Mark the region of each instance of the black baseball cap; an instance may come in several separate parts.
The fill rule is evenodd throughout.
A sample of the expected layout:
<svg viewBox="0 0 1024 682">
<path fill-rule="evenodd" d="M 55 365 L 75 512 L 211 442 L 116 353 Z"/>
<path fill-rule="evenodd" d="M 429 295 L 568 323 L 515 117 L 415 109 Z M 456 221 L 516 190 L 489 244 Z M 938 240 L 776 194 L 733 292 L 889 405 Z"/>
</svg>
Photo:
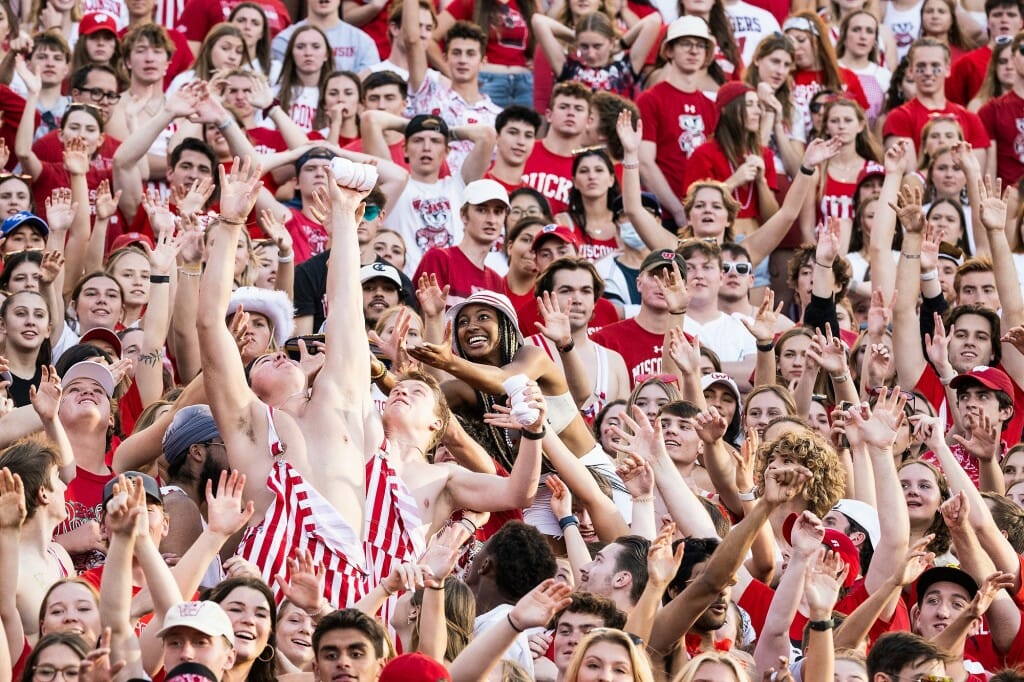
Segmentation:
<svg viewBox="0 0 1024 682">
<path fill-rule="evenodd" d="M 146 474 L 135 471 L 129 471 L 122 474 L 127 478 L 131 478 L 141 480 L 147 498 L 151 501 L 163 506 L 164 502 L 163 497 L 158 484 L 154 478 Z M 114 477 L 104 485 L 103 494 L 103 503 L 102 508 L 106 509 L 107 503 L 112 499 L 114 486 L 118 481 L 118 477 Z"/>
<path fill-rule="evenodd" d="M 447 140 L 450 136 L 450 131 L 446 122 L 438 116 L 421 114 L 414 117 L 410 120 L 406 127 L 404 135 L 406 140 L 417 133 L 425 131 L 437 132 L 443 135 Z"/>
<path fill-rule="evenodd" d="M 311 160 L 320 159 L 331 161 L 336 157 L 335 153 L 326 147 L 318 146 L 310 149 L 301 155 L 295 162 L 295 169 L 297 173 L 301 170 L 303 166 Z"/>
</svg>

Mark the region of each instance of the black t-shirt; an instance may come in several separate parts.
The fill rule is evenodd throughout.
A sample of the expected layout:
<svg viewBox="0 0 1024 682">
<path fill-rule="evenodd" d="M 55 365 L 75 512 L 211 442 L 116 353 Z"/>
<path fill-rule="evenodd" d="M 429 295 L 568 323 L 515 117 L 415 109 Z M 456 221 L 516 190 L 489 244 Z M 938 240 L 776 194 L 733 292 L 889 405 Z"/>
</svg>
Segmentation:
<svg viewBox="0 0 1024 682">
<path fill-rule="evenodd" d="M 15 408 L 30 405 L 30 387 L 34 386 L 38 386 L 41 380 L 41 366 L 37 366 L 35 374 L 31 379 L 26 379 L 12 373 L 12 384 L 8 389 L 8 395 L 13 400 Z"/>
<path fill-rule="evenodd" d="M 294 279 L 294 304 L 296 317 L 313 316 L 312 333 L 318 333 L 325 319 L 324 306 L 326 294 L 327 266 L 330 253 L 330 248 L 311 257 L 296 267 Z M 418 309 L 414 288 L 411 279 L 399 270 L 403 285 L 403 289 L 400 301 Z M 378 256 L 376 262 L 387 262 Z"/>
</svg>

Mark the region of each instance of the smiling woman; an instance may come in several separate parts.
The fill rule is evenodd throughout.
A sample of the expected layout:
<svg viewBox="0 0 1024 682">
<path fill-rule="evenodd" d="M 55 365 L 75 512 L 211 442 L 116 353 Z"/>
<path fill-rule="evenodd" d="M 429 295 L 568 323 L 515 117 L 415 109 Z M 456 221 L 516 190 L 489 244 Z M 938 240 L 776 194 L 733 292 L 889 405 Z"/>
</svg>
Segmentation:
<svg viewBox="0 0 1024 682">
<path fill-rule="evenodd" d="M 231 621 L 234 632 L 236 659 L 230 673 L 231 679 L 244 679 L 259 682 L 270 682 L 276 679 L 274 664 L 277 623 L 277 608 L 273 594 L 265 582 L 258 578 L 240 577 L 225 580 L 214 587 L 209 596 L 209 600 L 219 603 Z"/>
</svg>

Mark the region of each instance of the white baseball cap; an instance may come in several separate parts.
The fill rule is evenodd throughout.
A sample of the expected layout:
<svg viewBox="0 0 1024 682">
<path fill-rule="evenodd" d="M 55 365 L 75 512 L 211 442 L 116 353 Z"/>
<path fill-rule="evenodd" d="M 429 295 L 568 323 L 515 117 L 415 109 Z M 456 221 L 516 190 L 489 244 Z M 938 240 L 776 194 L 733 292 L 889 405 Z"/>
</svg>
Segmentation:
<svg viewBox="0 0 1024 682">
<path fill-rule="evenodd" d="M 840 499 L 831 510 L 841 513 L 866 530 L 873 549 L 877 549 L 881 538 L 880 523 L 876 509 L 864 502 L 852 499 Z"/>
<path fill-rule="evenodd" d="M 98 383 L 103 389 L 108 398 L 112 396 L 115 388 L 115 381 L 112 374 L 105 364 L 89 360 L 85 360 L 72 365 L 65 373 L 61 379 L 62 385 L 66 387 L 73 381 L 80 378 L 86 378 L 91 379 Z"/>
<path fill-rule="evenodd" d="M 490 179 L 481 179 L 472 182 L 467 185 L 463 191 L 462 198 L 462 206 L 468 204 L 477 205 L 485 203 L 492 200 L 497 200 L 508 206 L 510 205 L 509 197 L 507 191 L 501 184 L 494 180 Z"/>
<path fill-rule="evenodd" d="M 234 637 L 233 626 L 228 616 L 218 603 L 211 601 L 188 601 L 179 603 L 169 609 L 166 614 L 163 626 L 155 636 L 162 638 L 173 628 L 180 627 L 187 627 L 213 637 L 222 636 L 228 641 L 229 645 L 234 646 Z"/>
<path fill-rule="evenodd" d="M 397 268 L 390 264 L 385 262 L 376 261 L 360 268 L 360 279 L 362 284 L 373 279 L 385 279 L 395 284 L 400 292 L 404 288 L 401 277 Z"/>
</svg>

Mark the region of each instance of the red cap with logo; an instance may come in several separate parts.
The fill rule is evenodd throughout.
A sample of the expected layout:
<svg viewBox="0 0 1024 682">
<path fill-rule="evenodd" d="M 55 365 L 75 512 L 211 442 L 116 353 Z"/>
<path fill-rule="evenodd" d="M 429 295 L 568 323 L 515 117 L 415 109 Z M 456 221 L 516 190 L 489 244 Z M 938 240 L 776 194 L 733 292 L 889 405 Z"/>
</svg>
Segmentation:
<svg viewBox="0 0 1024 682">
<path fill-rule="evenodd" d="M 548 224 L 543 227 L 541 231 L 536 234 L 533 241 L 532 250 L 536 251 L 539 247 L 541 243 L 549 238 L 557 238 L 564 242 L 572 245 L 578 249 L 580 245 L 578 236 L 569 226 L 558 224 Z"/>
<path fill-rule="evenodd" d="M 849 588 L 858 579 L 861 569 L 860 565 L 859 550 L 846 535 L 832 528 L 825 528 L 822 545 L 831 550 L 836 552 L 849 567 L 849 571 L 842 586 Z M 791 535 L 793 527 L 800 515 L 796 513 L 792 513 L 786 519 L 783 526 L 783 538 L 791 544 Z"/>
<path fill-rule="evenodd" d="M 991 390 L 1004 392 L 1010 399 L 1014 398 L 1014 390 L 1012 381 L 1004 371 L 996 367 L 983 365 L 972 368 L 969 372 L 956 376 L 950 383 L 950 388 L 957 390 L 972 383 L 979 384 Z"/>
<path fill-rule="evenodd" d="M 81 20 L 79 26 L 79 36 L 85 36 L 90 35 L 100 31 L 108 31 L 112 33 L 116 36 L 118 31 L 117 23 L 115 17 L 105 12 L 92 12 L 84 15 Z"/>
<path fill-rule="evenodd" d="M 452 678 L 446 667 L 437 661 L 419 652 L 403 654 L 393 659 L 383 668 L 379 677 L 379 682 L 451 682 Z"/>
</svg>

